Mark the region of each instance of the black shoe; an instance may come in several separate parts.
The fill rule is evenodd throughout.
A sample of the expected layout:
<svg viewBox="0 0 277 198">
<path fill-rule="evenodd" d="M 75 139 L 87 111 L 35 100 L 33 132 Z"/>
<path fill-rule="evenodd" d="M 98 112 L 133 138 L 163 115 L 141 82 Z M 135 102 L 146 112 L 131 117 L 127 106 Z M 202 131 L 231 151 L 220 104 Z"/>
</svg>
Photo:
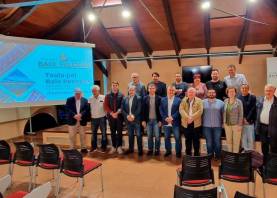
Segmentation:
<svg viewBox="0 0 277 198">
<path fill-rule="evenodd" d="M 124 154 L 127 155 L 133 153 L 134 153 L 134 151 L 129 149 L 125 151 Z"/>
<path fill-rule="evenodd" d="M 158 150 L 156 150 L 154 154 L 155 156 L 159 156 L 160 155 L 160 151 Z"/>
<path fill-rule="evenodd" d="M 194 156 L 200 156 L 200 153 L 196 152 L 195 154 L 194 152 Z"/>
<path fill-rule="evenodd" d="M 91 147 L 90 152 L 92 152 L 96 151 L 96 148 L 92 148 Z M 82 151 L 81 150 L 81 152 L 82 152 Z"/>
<path fill-rule="evenodd" d="M 81 153 L 85 154 L 89 152 L 88 151 L 87 149 L 81 149 Z"/>
<path fill-rule="evenodd" d="M 143 151 L 139 151 L 138 154 L 138 156 L 143 156 Z"/>
<path fill-rule="evenodd" d="M 176 153 L 176 157 L 179 158 L 181 158 L 181 153 Z"/>
<path fill-rule="evenodd" d="M 171 155 L 171 152 L 166 152 L 164 155 L 164 157 L 167 157 Z"/>
<path fill-rule="evenodd" d="M 148 150 L 147 155 L 148 156 L 152 156 L 153 155 L 153 151 L 152 150 Z"/>
</svg>

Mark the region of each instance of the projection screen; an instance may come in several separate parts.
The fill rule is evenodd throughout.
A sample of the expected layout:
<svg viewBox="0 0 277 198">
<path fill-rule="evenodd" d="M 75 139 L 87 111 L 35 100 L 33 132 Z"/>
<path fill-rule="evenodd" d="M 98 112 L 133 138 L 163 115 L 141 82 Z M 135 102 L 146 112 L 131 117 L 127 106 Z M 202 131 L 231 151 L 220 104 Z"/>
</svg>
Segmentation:
<svg viewBox="0 0 277 198">
<path fill-rule="evenodd" d="M 23 107 L 51 105 L 64 104 L 67 97 L 72 96 L 76 87 L 82 89 L 84 96 L 88 98 L 91 94 L 90 89 L 94 81 L 93 76 L 93 50 L 95 44 L 67 42 L 47 40 L 22 38 L 16 37 L 0 36 L 0 108 Z"/>
</svg>

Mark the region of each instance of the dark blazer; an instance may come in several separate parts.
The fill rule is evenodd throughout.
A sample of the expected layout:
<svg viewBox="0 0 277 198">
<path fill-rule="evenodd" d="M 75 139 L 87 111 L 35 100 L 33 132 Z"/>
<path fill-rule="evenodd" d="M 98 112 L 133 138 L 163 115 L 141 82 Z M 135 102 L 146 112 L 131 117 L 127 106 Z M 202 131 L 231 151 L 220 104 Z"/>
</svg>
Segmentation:
<svg viewBox="0 0 277 198">
<path fill-rule="evenodd" d="M 75 125 L 77 122 L 77 120 L 73 117 L 77 114 L 76 103 L 75 97 L 74 96 L 67 99 L 65 107 L 66 107 L 67 117 L 67 124 L 70 125 Z M 81 120 L 80 123 L 81 126 L 86 126 L 89 114 L 89 106 L 88 101 L 87 99 L 82 97 L 81 99 L 80 110 L 80 114 L 82 114 Z"/>
<path fill-rule="evenodd" d="M 172 106 L 171 113 L 172 118 L 173 116 L 173 126 L 180 126 L 181 122 L 179 110 L 179 105 L 180 107 L 181 100 L 180 98 L 175 96 L 174 99 Z M 163 97 L 161 100 L 161 102 L 160 107 L 159 107 L 163 125 L 167 125 L 168 124 L 165 120 L 168 116 L 168 97 Z"/>
<path fill-rule="evenodd" d="M 150 101 L 150 96 L 148 95 L 143 98 L 142 109 L 142 121 L 148 122 L 149 121 L 149 117 Z M 161 97 L 157 95 L 155 95 L 155 101 L 156 117 L 158 122 L 161 121 L 161 117 L 159 108 L 161 100 Z"/>
<path fill-rule="evenodd" d="M 133 99 L 131 110 L 131 115 L 132 113 L 135 117 L 135 118 L 134 122 L 138 122 L 139 123 L 141 119 L 141 108 L 142 106 L 141 97 L 137 95 L 135 95 Z M 130 113 L 129 102 L 129 96 L 123 99 L 121 108 L 123 116 L 127 123 L 127 117 Z"/>
<path fill-rule="evenodd" d="M 271 144 L 274 148 L 275 147 L 277 146 L 277 99 L 274 95 L 274 100 L 270 110 L 268 130 L 268 134 L 271 138 Z M 263 108 L 264 97 L 262 97 L 257 99 L 257 112 L 256 129 L 257 133 L 261 135 L 261 136 L 265 134 L 261 134 L 260 127 L 260 118 L 261 112 Z"/>
<path fill-rule="evenodd" d="M 249 94 L 249 95 L 245 97 L 246 96 L 239 95 L 238 98 L 239 99 L 242 101 L 243 105 L 243 110 L 244 118 L 246 119 L 249 124 L 254 124 L 256 121 L 257 112 L 256 111 L 256 97 L 253 95 Z"/>
</svg>

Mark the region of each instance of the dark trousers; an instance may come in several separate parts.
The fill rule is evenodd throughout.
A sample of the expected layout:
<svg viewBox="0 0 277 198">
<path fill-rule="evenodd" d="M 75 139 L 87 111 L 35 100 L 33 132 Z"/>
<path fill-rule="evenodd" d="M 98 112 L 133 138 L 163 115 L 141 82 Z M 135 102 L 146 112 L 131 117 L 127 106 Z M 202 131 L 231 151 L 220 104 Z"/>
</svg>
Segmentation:
<svg viewBox="0 0 277 198">
<path fill-rule="evenodd" d="M 93 149 L 96 149 L 97 147 L 97 134 L 99 127 L 102 135 L 101 147 L 102 149 L 106 149 L 107 143 L 107 135 L 106 130 L 107 132 L 106 121 L 106 117 L 102 117 L 100 118 L 92 118 L 91 124 L 92 132 L 92 136 L 91 145 Z"/>
<path fill-rule="evenodd" d="M 188 155 L 192 155 L 192 145 L 194 149 L 194 156 L 199 156 L 200 154 L 200 137 L 201 127 L 194 128 L 194 124 L 192 123 L 188 125 L 187 128 L 184 128 L 184 132 L 186 147 L 186 154 Z"/>
<path fill-rule="evenodd" d="M 123 119 L 120 115 L 117 119 L 112 118 L 114 117 L 109 116 L 108 118 L 111 132 L 112 145 L 114 148 L 121 147 L 122 145 L 122 137 L 123 123 Z"/>
<path fill-rule="evenodd" d="M 129 122 L 127 121 L 128 134 L 129 140 L 129 149 L 130 151 L 134 151 L 134 140 L 135 136 L 134 136 L 136 132 L 137 143 L 138 151 L 140 154 L 143 150 L 142 141 L 142 132 L 140 127 L 140 123 L 134 122 Z"/>
<path fill-rule="evenodd" d="M 268 135 L 269 135 L 268 132 L 268 125 L 262 124 L 260 124 L 260 131 L 259 129 L 260 135 L 261 145 L 263 156 L 264 154 L 264 161 L 266 160 L 269 152 L 270 139 Z"/>
</svg>

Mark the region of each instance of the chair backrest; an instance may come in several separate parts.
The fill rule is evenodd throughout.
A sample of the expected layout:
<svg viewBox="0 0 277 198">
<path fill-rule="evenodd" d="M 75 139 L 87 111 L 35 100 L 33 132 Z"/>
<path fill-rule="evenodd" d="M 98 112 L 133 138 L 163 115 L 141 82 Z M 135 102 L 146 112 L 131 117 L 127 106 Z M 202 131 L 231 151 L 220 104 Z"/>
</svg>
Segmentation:
<svg viewBox="0 0 277 198">
<path fill-rule="evenodd" d="M 0 160 L 6 160 L 11 161 L 11 152 L 10 145 L 4 140 L 0 140 Z"/>
<path fill-rule="evenodd" d="M 217 187 L 207 190 L 192 190 L 183 188 L 176 185 L 175 184 L 174 193 L 174 198 L 216 198 L 218 197 L 217 188 Z"/>
<path fill-rule="evenodd" d="M 34 159 L 34 151 L 33 147 L 29 142 L 25 141 L 21 142 L 15 142 L 14 144 L 16 148 L 16 151 L 14 157 L 14 162 L 18 161 L 16 160 L 29 161 L 33 161 Z"/>
<path fill-rule="evenodd" d="M 205 179 L 209 179 L 213 178 L 212 174 L 211 159 L 211 155 L 203 156 L 193 156 L 185 155 L 183 158 L 182 163 L 181 180 L 194 180 Z"/>
<path fill-rule="evenodd" d="M 234 198 L 255 198 L 255 197 L 244 194 L 238 191 L 236 191 Z"/>
<path fill-rule="evenodd" d="M 224 175 L 243 176 L 248 177 L 252 179 L 253 175 L 251 174 L 253 173 L 251 165 L 251 153 L 236 153 L 228 152 L 223 150 L 221 154 L 221 161 L 220 170 L 220 174 Z"/>
<path fill-rule="evenodd" d="M 74 149 L 70 150 L 62 150 L 62 151 L 64 155 L 62 163 L 62 170 L 74 171 L 75 172 L 83 173 L 83 168 L 84 170 L 83 163 L 83 159 L 82 155 L 78 150 Z"/>
<path fill-rule="evenodd" d="M 275 153 L 270 153 L 268 156 L 266 161 L 264 165 L 263 178 L 265 182 L 268 179 L 276 179 L 277 177 L 277 154 Z"/>
<path fill-rule="evenodd" d="M 52 186 L 51 188 L 51 183 L 49 182 L 46 183 L 41 185 L 34 189 L 29 193 L 22 198 L 47 198 L 50 193 Z"/>
<path fill-rule="evenodd" d="M 58 147 L 54 144 L 42 144 L 38 145 L 39 149 L 39 153 L 37 162 L 38 166 L 40 163 L 52 164 L 55 165 L 59 165 L 60 161 L 60 156 Z"/>
<path fill-rule="evenodd" d="M 11 184 L 11 176 L 9 175 L 7 175 L 1 178 L 0 179 L 0 193 L 3 194 L 4 194 L 6 190 Z"/>
</svg>

